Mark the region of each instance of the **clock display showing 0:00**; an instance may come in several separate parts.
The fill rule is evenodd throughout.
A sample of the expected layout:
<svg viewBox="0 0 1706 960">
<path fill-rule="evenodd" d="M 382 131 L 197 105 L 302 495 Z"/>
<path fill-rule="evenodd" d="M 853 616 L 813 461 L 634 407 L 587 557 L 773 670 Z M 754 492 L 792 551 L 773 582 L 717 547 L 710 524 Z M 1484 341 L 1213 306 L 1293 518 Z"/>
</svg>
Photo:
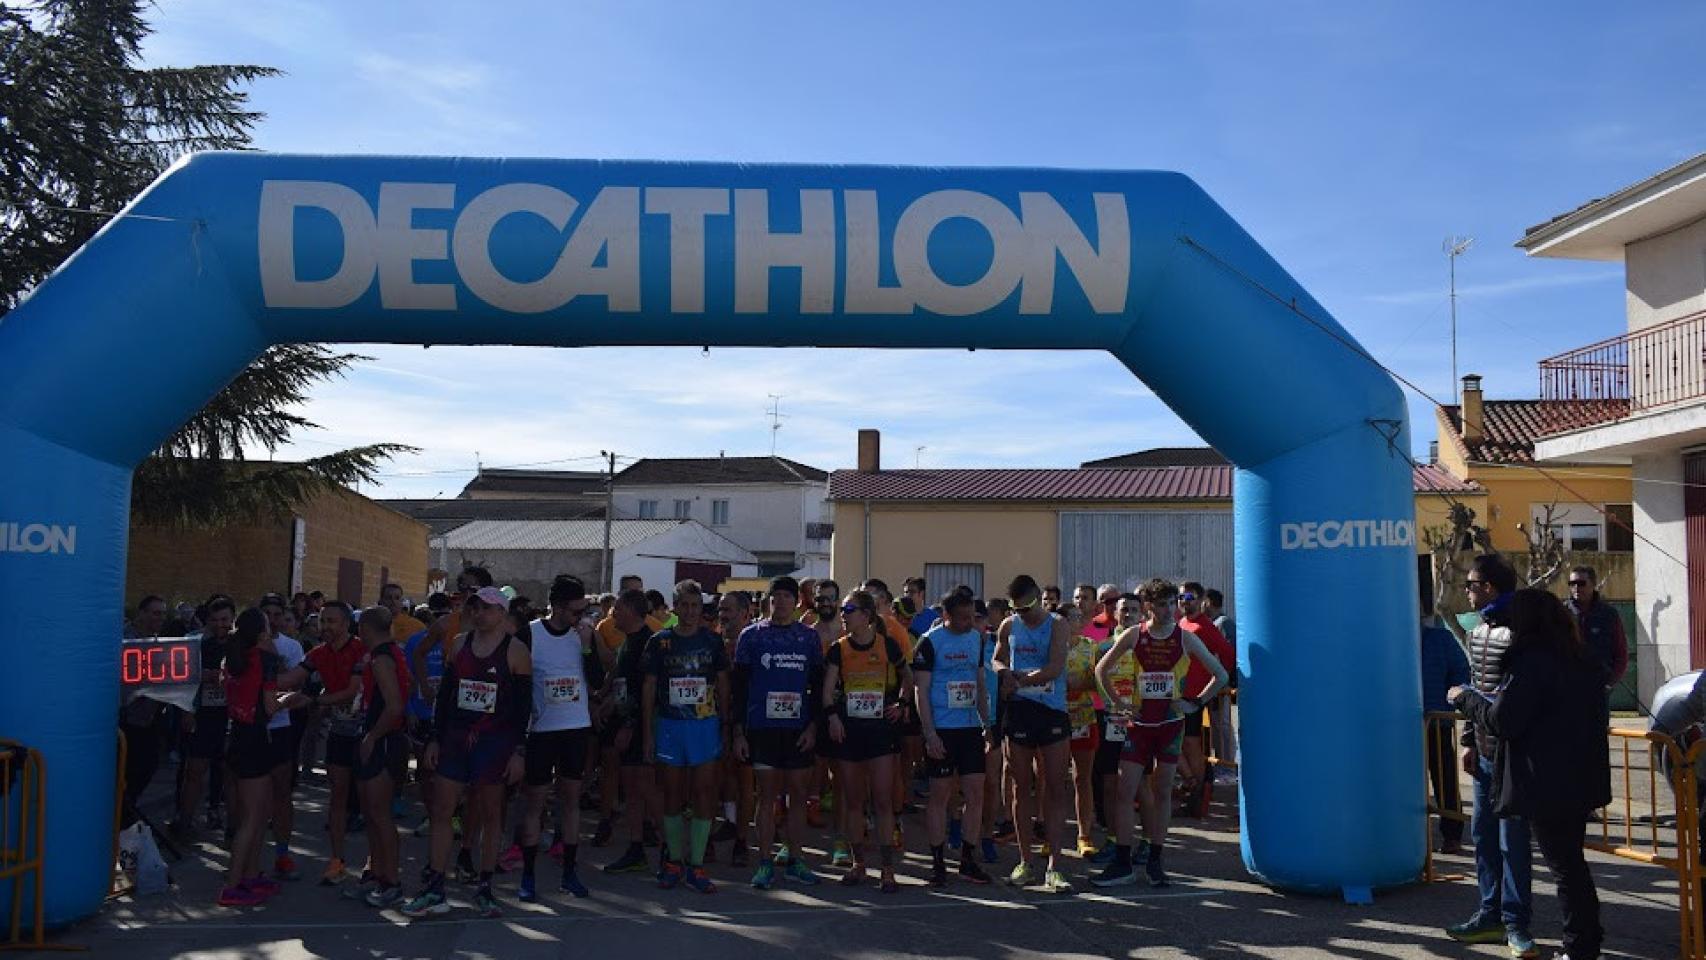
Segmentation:
<svg viewBox="0 0 1706 960">
<path fill-rule="evenodd" d="M 199 682 L 199 644 L 194 641 L 180 640 L 159 640 L 127 641 L 122 651 L 121 666 L 121 684 L 126 687 Z"/>
</svg>

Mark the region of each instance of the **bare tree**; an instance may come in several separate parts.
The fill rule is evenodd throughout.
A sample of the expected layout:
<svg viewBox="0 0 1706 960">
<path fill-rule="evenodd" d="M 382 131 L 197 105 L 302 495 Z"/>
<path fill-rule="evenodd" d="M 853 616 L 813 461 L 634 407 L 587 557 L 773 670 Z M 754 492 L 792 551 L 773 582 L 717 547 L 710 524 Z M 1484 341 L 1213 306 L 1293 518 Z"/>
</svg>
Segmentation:
<svg viewBox="0 0 1706 960">
<path fill-rule="evenodd" d="M 1465 635 L 1455 615 L 1470 611 L 1462 587 L 1471 562 L 1477 554 L 1495 552 L 1487 528 L 1475 524 L 1476 512 L 1461 503 L 1454 502 L 1449 510 L 1446 524 L 1423 529 L 1423 542 L 1431 554 L 1434 580 L 1434 607 L 1443 625 L 1462 641 Z"/>
<path fill-rule="evenodd" d="M 1537 523 L 1529 526 L 1519 523 L 1515 526 L 1524 534 L 1527 543 L 1529 565 L 1526 578 L 1528 587 L 1549 588 L 1559 575 L 1569 564 L 1571 552 L 1567 541 L 1559 535 L 1556 520 L 1557 504 L 1555 500 L 1545 506 Z"/>
</svg>

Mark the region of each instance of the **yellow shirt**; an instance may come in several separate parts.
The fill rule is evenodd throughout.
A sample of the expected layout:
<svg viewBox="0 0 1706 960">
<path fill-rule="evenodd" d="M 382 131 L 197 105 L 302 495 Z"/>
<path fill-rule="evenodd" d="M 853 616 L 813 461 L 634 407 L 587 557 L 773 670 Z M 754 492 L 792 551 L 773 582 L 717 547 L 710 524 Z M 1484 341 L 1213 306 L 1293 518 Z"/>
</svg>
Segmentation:
<svg viewBox="0 0 1706 960">
<path fill-rule="evenodd" d="M 1067 681 L 1067 710 L 1072 728 L 1087 727 L 1094 723 L 1096 682 L 1094 675 L 1094 667 L 1098 659 L 1098 643 L 1086 637 L 1078 636 L 1068 651 L 1065 668 Z"/>
<path fill-rule="evenodd" d="M 393 618 L 391 628 L 391 635 L 394 642 L 403 643 L 416 634 L 427 629 L 426 625 L 407 613 L 400 613 Z"/>
</svg>

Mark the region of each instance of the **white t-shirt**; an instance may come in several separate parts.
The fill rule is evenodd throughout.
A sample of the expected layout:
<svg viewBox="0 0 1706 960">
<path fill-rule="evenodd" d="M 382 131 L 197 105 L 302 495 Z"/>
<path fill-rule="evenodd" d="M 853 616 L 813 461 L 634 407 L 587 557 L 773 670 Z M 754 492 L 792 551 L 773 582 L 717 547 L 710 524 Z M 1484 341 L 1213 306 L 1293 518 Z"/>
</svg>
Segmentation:
<svg viewBox="0 0 1706 960">
<path fill-rule="evenodd" d="M 573 626 L 564 634 L 555 634 L 543 618 L 530 624 L 533 641 L 531 649 L 533 694 L 533 716 L 531 731 L 537 733 L 588 728 L 591 724 L 589 708 L 590 694 L 584 679 L 584 656 L 580 631 Z"/>
<path fill-rule="evenodd" d="M 286 671 L 294 669 L 302 663 L 305 658 L 305 652 L 300 642 L 287 636 L 276 636 L 274 640 L 274 647 L 283 662 L 282 669 Z M 278 710 L 269 720 L 267 729 L 271 730 L 284 729 L 290 725 L 291 720 L 289 710 Z"/>
</svg>

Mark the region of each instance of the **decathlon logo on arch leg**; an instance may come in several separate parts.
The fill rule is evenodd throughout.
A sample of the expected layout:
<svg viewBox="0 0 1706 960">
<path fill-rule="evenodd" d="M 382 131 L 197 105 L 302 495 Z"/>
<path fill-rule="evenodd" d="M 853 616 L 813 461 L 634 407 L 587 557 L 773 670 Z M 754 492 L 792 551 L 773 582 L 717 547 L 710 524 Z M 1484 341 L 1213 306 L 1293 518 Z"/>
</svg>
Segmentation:
<svg viewBox="0 0 1706 960">
<path fill-rule="evenodd" d="M 579 296 L 603 296 L 611 312 L 633 313 L 642 310 L 641 228 L 654 229 L 668 239 L 669 313 L 705 312 L 707 237 L 712 218 L 732 218 L 734 313 L 768 313 L 771 267 L 800 269 L 800 313 L 837 313 L 836 290 L 842 290 L 840 310 L 848 314 L 911 314 L 916 307 L 947 316 L 967 316 L 993 309 L 1019 289 L 1019 314 L 1045 316 L 1054 310 L 1057 261 L 1065 263 L 1095 314 L 1124 313 L 1131 265 L 1131 232 L 1125 195 L 1094 191 L 1095 243 L 1050 192 L 1020 192 L 1018 212 L 987 193 L 957 188 L 926 193 L 907 204 L 890 232 L 881 229 L 877 191 L 813 189 L 774 192 L 799 205 L 801 230 L 773 233 L 769 214 L 773 191 L 765 189 L 605 186 L 585 205 L 562 189 L 538 183 L 507 183 L 481 191 L 463 203 L 450 230 L 413 227 L 415 211 L 456 209 L 456 184 L 383 182 L 375 209 L 356 190 L 336 182 L 269 180 L 262 184 L 259 213 L 259 256 L 264 300 L 268 307 L 328 310 L 350 306 L 378 280 L 381 303 L 386 309 L 451 311 L 458 308 L 456 284 L 417 282 L 412 275 L 415 262 L 450 261 L 470 294 L 500 310 L 528 315 L 558 309 Z M 579 211 L 579 219 L 547 275 L 527 282 L 508 278 L 493 261 L 488 243 L 498 222 L 511 214 L 530 214 L 563 231 Z M 989 235 L 994 254 L 980 278 L 966 284 L 945 281 L 930 263 L 928 245 L 935 228 L 955 218 L 975 222 Z M 295 213 L 304 208 L 319 209 L 335 218 L 343 239 L 343 260 L 327 279 L 302 280 L 295 258 Z M 879 271 L 887 252 L 898 284 L 883 286 Z"/>
<path fill-rule="evenodd" d="M 55 554 L 75 555 L 77 530 L 75 525 L 65 526 L 36 523 L 22 523 L 0 522 L 0 553 Z"/>
<path fill-rule="evenodd" d="M 1413 547 L 1415 542 L 1414 520 L 1351 520 L 1347 519 L 1315 522 L 1285 523 L 1281 525 L 1281 550 L 1390 547 Z"/>
</svg>

